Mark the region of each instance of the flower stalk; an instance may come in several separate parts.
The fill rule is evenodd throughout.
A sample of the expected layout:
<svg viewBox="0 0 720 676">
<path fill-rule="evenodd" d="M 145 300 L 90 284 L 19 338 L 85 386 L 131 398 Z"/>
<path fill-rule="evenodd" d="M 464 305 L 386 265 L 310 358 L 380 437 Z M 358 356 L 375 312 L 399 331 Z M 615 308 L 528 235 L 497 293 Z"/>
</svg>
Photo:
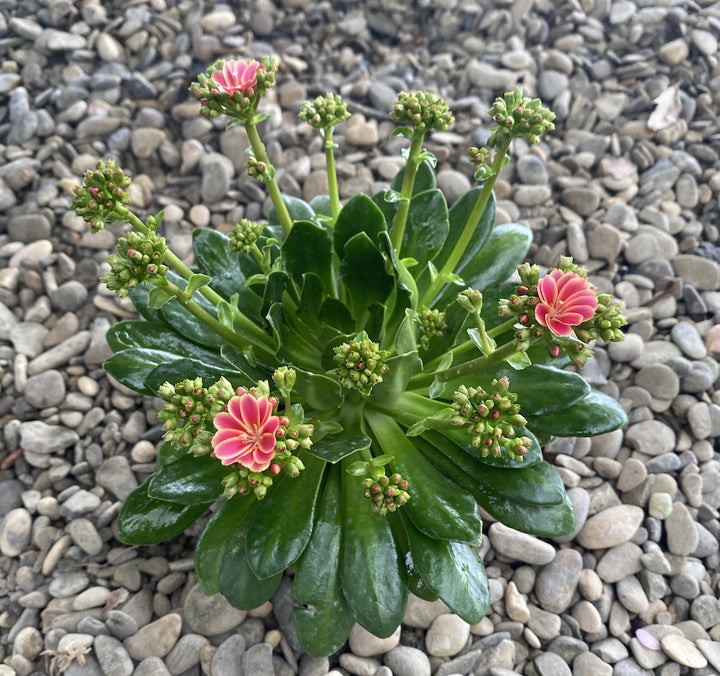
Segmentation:
<svg viewBox="0 0 720 676">
<path fill-rule="evenodd" d="M 390 232 L 392 244 L 396 252 L 400 253 L 405 230 L 414 183 L 416 174 L 421 161 L 420 155 L 426 130 L 414 129 L 405 169 L 397 211 Z"/>
</svg>

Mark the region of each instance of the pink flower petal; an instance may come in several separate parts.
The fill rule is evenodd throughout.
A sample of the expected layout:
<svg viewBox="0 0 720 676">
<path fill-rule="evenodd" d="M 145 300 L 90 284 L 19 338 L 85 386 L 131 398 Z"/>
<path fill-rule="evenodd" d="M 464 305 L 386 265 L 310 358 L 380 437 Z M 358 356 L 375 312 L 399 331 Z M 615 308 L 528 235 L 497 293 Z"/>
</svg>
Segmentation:
<svg viewBox="0 0 720 676">
<path fill-rule="evenodd" d="M 568 337 L 571 335 L 572 331 L 571 327 L 558 321 L 554 319 L 549 319 L 546 325 L 549 330 L 554 334 L 561 337 Z"/>
<path fill-rule="evenodd" d="M 216 457 L 221 460 L 222 465 L 229 465 L 238 462 L 242 462 L 242 457 L 247 455 L 251 452 L 253 445 L 250 443 L 243 443 L 237 438 L 224 441 L 216 445 L 213 452 Z"/>
<path fill-rule="evenodd" d="M 223 429 L 238 430 L 238 421 L 229 413 L 225 412 L 221 412 L 216 415 L 213 421 L 215 426 L 217 430 Z"/>
</svg>

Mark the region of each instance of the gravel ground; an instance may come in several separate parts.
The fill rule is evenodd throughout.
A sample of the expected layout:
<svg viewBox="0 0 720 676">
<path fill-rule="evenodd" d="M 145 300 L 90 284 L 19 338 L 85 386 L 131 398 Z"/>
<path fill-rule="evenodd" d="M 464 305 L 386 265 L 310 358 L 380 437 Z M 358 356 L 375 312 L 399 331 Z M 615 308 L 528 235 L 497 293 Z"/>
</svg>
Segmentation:
<svg viewBox="0 0 720 676">
<path fill-rule="evenodd" d="M 623 676 L 720 674 L 719 546 L 720 470 L 717 441 L 720 436 L 720 259 L 718 213 L 720 131 L 718 127 L 720 3 L 707 0 L 520 0 L 516 1 L 260 0 L 228 4 L 194 1 L 0 0 L 0 516 L 0 674 L 184 676 L 464 675 Z M 571 536 L 544 542 L 488 521 L 482 555 L 491 581 L 492 606 L 486 619 L 471 627 L 442 606 L 411 599 L 403 627 L 390 639 L 378 640 L 356 626 L 343 653 L 318 661 L 302 653 L 289 620 L 292 601 L 286 584 L 267 605 L 247 614 L 201 594 L 192 570 L 192 536 L 154 547 L 128 548 L 116 539 L 114 522 L 123 498 L 152 470 L 158 433 L 154 404 L 108 380 L 100 365 L 109 352 L 104 336 L 110 324 L 134 313 L 99 285 L 96 278 L 120 230 L 94 235 L 66 208 L 78 177 L 98 159 L 114 155 L 135 180 L 131 195 L 139 210 L 165 209 L 167 238 L 185 256 L 196 225 L 228 230 L 241 216 L 260 220 L 269 208 L 265 193 L 243 172 L 245 133 L 202 118 L 186 89 L 196 73 L 219 56 L 276 53 L 283 61 L 277 88 L 263 105 L 270 116 L 263 132 L 285 192 L 308 199 L 326 190 L 321 140 L 295 117 L 301 101 L 333 88 L 352 103 L 353 117 L 337 133 L 342 197 L 383 187 L 399 166 L 403 139 L 388 141 L 390 108 L 398 90 L 429 88 L 446 96 L 458 120 L 451 132 L 434 134 L 427 144 L 439 159 L 439 184 L 451 201 L 472 184 L 465 149 L 487 137 L 489 102 L 518 83 L 557 112 L 557 130 L 537 148 L 515 142 L 512 161 L 497 184 L 500 220 L 526 222 L 536 232 L 533 261 L 550 266 L 565 252 L 590 268 L 594 283 L 625 301 L 630 324 L 626 342 L 601 348 L 584 372 L 592 385 L 618 398 L 631 418 L 627 429 L 593 439 L 561 439 L 548 448 L 576 506 L 579 527 Z"/>
</svg>

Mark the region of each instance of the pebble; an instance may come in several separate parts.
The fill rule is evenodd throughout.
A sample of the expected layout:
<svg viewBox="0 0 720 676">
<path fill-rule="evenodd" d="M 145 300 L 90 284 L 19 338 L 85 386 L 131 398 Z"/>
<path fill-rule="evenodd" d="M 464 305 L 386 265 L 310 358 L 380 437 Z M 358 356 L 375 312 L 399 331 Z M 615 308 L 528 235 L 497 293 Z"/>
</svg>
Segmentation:
<svg viewBox="0 0 720 676">
<path fill-rule="evenodd" d="M 170 613 L 144 626 L 124 641 L 124 646 L 130 656 L 134 660 L 139 661 L 151 656 L 164 657 L 168 654 L 179 638 L 182 625 L 182 617 L 176 613 Z"/>
<path fill-rule="evenodd" d="M 556 552 L 555 548 L 539 539 L 508 527 L 498 521 L 490 525 L 489 534 L 490 541 L 493 547 L 498 553 L 511 559 L 537 565 L 547 564 L 555 558 Z"/>
<path fill-rule="evenodd" d="M 685 504 L 680 502 L 675 502 L 670 513 L 664 522 L 667 536 L 667 542 L 669 551 L 673 554 L 680 555 L 690 555 L 697 547 L 699 542 L 699 538 L 693 518 Z"/>
<path fill-rule="evenodd" d="M 379 638 L 375 636 L 358 624 L 355 624 L 352 629 L 348 638 L 349 645 L 353 653 L 361 657 L 368 657 L 381 655 L 393 649 L 399 644 L 400 638 L 400 627 L 390 636 L 386 638 Z"/>
<path fill-rule="evenodd" d="M 11 558 L 18 557 L 25 549 L 29 545 L 30 541 L 32 526 L 32 518 L 29 512 L 25 509 L 20 507 L 11 510 L 7 513 L 0 524 L 0 551 L 3 555 Z"/>
<path fill-rule="evenodd" d="M 247 617 L 247 612 L 235 608 L 220 594 L 209 596 L 205 595 L 200 585 L 196 583 L 186 596 L 183 609 L 185 620 L 191 630 L 203 636 L 215 636 L 231 630 L 238 626 Z"/>
<path fill-rule="evenodd" d="M 219 645 L 212 658 L 211 667 L 213 676 L 234 676 L 237 671 L 237 666 L 241 659 L 246 647 L 246 643 L 245 638 L 241 635 L 235 634 L 227 638 Z"/>
<path fill-rule="evenodd" d="M 100 635 L 95 638 L 93 645 L 94 652 L 105 676 L 132 676 L 134 669 L 134 664 L 128 652 L 120 641 L 111 636 Z"/>
<path fill-rule="evenodd" d="M 668 634 L 662 638 L 660 642 L 663 650 L 670 658 L 682 665 L 695 669 L 701 669 L 707 666 L 707 660 L 700 650 L 693 643 L 683 636 L 675 634 Z"/>
<path fill-rule="evenodd" d="M 676 441 L 675 432 L 667 424 L 655 419 L 643 421 L 630 425 L 625 434 L 625 441 L 632 447 L 641 453 L 652 456 L 664 454 L 674 450 Z"/>
<path fill-rule="evenodd" d="M 430 676 L 431 672 L 431 666 L 430 661 L 425 653 L 417 648 L 406 646 L 397 646 L 386 653 L 384 657 L 385 665 L 390 668 L 394 676 Z"/>
<path fill-rule="evenodd" d="M 608 508 L 589 518 L 586 522 L 582 530 L 578 533 L 577 540 L 582 546 L 588 549 L 604 549 L 622 544 L 628 541 L 634 536 L 644 517 L 644 513 L 642 509 L 633 505 L 617 505 Z"/>
<path fill-rule="evenodd" d="M 541 569 L 536 579 L 535 590 L 540 605 L 547 611 L 559 614 L 565 611 L 569 607 L 576 590 L 583 565 L 581 553 L 576 550 L 567 548 L 558 551 L 553 561 Z"/>
<path fill-rule="evenodd" d="M 425 638 L 427 651 L 431 655 L 437 657 L 451 657 L 457 654 L 464 648 L 470 633 L 470 625 L 456 615 L 444 614 L 436 618 L 429 627 Z"/>
</svg>

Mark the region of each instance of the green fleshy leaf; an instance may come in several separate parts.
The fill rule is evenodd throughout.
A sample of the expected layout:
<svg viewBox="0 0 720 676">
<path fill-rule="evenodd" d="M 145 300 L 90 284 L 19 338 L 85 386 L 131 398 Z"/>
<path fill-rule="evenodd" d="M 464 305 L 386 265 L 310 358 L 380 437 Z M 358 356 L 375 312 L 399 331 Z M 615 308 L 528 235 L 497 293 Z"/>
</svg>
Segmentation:
<svg viewBox="0 0 720 676">
<path fill-rule="evenodd" d="M 234 294 L 238 294 L 238 306 L 243 313 L 254 319 L 260 318 L 260 298 L 245 285 L 245 279 L 260 271 L 256 261 L 251 256 L 230 252 L 228 247 L 229 239 L 225 234 L 205 228 L 194 230 L 192 238 L 195 261 L 200 271 L 212 277 L 212 289 L 229 300 Z"/>
<path fill-rule="evenodd" d="M 479 545 L 482 537 L 482 522 L 477 513 L 475 500 L 455 483 L 439 471 L 419 452 L 392 418 L 376 412 L 367 410 L 366 417 L 374 435 L 384 452 L 392 455 L 391 468 L 409 482 L 410 501 L 401 508 L 417 528 L 432 538 L 456 541 Z"/>
<path fill-rule="evenodd" d="M 613 431 L 626 425 L 628 421 L 626 413 L 615 399 L 599 391 L 592 391 L 582 399 L 563 410 L 543 415 L 527 415 L 529 428 L 561 437 L 582 436 L 593 436 Z"/>
<path fill-rule="evenodd" d="M 300 296 L 300 300 L 297 311 L 297 315 L 301 320 L 303 324 L 317 334 L 319 334 L 321 329 L 326 329 L 326 327 L 322 327 L 319 321 L 318 312 L 324 297 L 324 288 L 321 279 L 315 274 L 307 273 L 302 276 L 302 283 Z"/>
<path fill-rule="evenodd" d="M 118 538 L 127 545 L 151 545 L 166 541 L 182 533 L 206 511 L 211 503 L 195 505 L 185 505 L 149 497 L 147 492 L 151 477 L 126 497 L 118 517 Z"/>
<path fill-rule="evenodd" d="M 257 501 L 251 496 L 236 495 L 233 499 L 222 502 L 209 521 L 199 539 L 195 551 L 195 568 L 196 574 L 205 594 L 212 595 L 220 592 L 220 572 L 222 567 L 223 559 L 229 540 L 229 535 L 236 530 L 250 508 Z"/>
<path fill-rule="evenodd" d="M 310 540 L 314 515 L 315 503 L 326 463 L 313 456 L 305 456 L 305 468 L 296 479 L 283 475 L 275 480 L 250 524 L 247 535 L 247 559 L 256 576 L 262 580 L 282 572 L 301 555 Z"/>
<path fill-rule="evenodd" d="M 287 307 L 279 303 L 274 303 L 267 314 L 267 319 L 275 333 L 276 344 L 278 348 L 278 357 L 290 364 L 313 371 L 319 370 L 321 354 L 320 348 L 309 340 L 312 336 L 298 322 L 293 320 Z"/>
<path fill-rule="evenodd" d="M 220 591 L 234 607 L 244 610 L 252 610 L 264 604 L 276 591 L 282 578 L 282 573 L 263 579 L 257 578 L 247 560 L 247 524 L 250 516 L 261 503 L 250 496 L 242 496 L 254 501 L 254 505 L 250 507 L 248 512 L 234 531 L 230 533 L 227 545 L 224 552 L 219 577 L 219 583 Z"/>
<path fill-rule="evenodd" d="M 232 371 L 239 372 L 247 375 L 254 385 L 257 381 L 269 379 L 274 369 L 257 365 L 253 359 L 252 363 L 244 353 L 237 347 L 230 345 L 224 345 L 220 351 L 223 360 L 232 367 Z"/>
<path fill-rule="evenodd" d="M 340 503 L 340 466 L 330 467 L 318 505 L 316 521 L 310 541 L 297 565 L 292 591 L 296 601 L 304 606 L 293 608 L 293 615 L 299 638 L 305 650 L 314 657 L 322 657 L 337 651 L 345 642 L 354 623 L 340 588 L 340 575 L 339 570 L 342 533 L 342 512 L 338 507 Z"/>
<path fill-rule="evenodd" d="M 484 509 L 496 519 L 509 527 L 519 531 L 541 537 L 560 537 L 572 532 L 576 525 L 575 512 L 570 498 L 566 495 L 564 501 L 559 504 L 551 505 L 536 505 L 514 504 L 505 498 L 489 491 L 483 498 L 483 502 L 478 501 Z"/>
<path fill-rule="evenodd" d="M 354 330 L 355 322 L 350 311 L 346 305 L 336 298 L 328 297 L 323 302 L 319 311 L 319 318 L 322 323 L 330 326 L 344 333 L 349 333 Z"/>
<path fill-rule="evenodd" d="M 149 294 L 150 290 L 154 286 L 143 282 L 129 292 L 129 296 L 138 312 L 143 318 L 149 321 L 158 322 L 162 324 L 167 324 L 164 319 L 160 310 L 149 307 Z"/>
<path fill-rule="evenodd" d="M 341 210 L 334 228 L 333 240 L 334 248 L 338 255 L 342 257 L 347 242 L 360 233 L 365 233 L 371 242 L 376 242 L 379 233 L 388 229 L 383 214 L 374 202 L 367 196 L 361 193 L 352 198 Z"/>
<path fill-rule="evenodd" d="M 188 280 L 187 286 L 184 292 L 184 296 L 186 300 L 191 299 L 194 293 L 201 288 L 208 285 L 213 279 L 208 275 L 200 273 L 193 273 Z"/>
<path fill-rule="evenodd" d="M 330 195 L 318 195 L 311 199 L 310 206 L 318 217 L 321 216 L 332 218 L 332 209 Z"/>
<path fill-rule="evenodd" d="M 365 232 L 360 232 L 347 241 L 344 246 L 344 252 L 340 268 L 341 276 L 348 293 L 351 308 L 354 316 L 358 318 L 364 314 L 370 304 L 376 302 L 382 304 L 388 297 L 394 286 L 394 279 L 385 270 L 385 259 Z"/>
<path fill-rule="evenodd" d="M 181 459 L 190 454 L 189 447 L 179 445 L 164 440 L 160 442 L 157 448 L 156 455 L 156 464 L 158 468 L 162 468 L 175 462 L 177 462 Z"/>
<path fill-rule="evenodd" d="M 437 187 L 435 173 L 432 168 L 427 162 L 423 161 L 418 166 L 413 187 L 413 196 L 422 192 L 435 189 Z M 405 172 L 405 166 L 404 164 L 392 180 L 391 189 L 400 192 L 404 178 Z"/>
<path fill-rule="evenodd" d="M 315 214 L 310 204 L 299 198 L 288 195 L 283 195 L 282 198 L 289 213 L 292 221 L 312 220 Z M 273 205 L 269 211 L 268 220 L 270 225 L 280 225 L 281 222 Z"/>
<path fill-rule="evenodd" d="M 397 136 L 401 136 L 408 139 L 412 138 L 413 134 L 413 130 L 407 127 L 401 126 L 395 128 L 390 134 L 390 138 L 393 138 Z"/>
<path fill-rule="evenodd" d="M 409 256 L 418 260 L 420 264 L 416 274 L 422 272 L 427 262 L 434 258 L 444 243 L 449 230 L 448 217 L 448 208 L 443 193 L 439 190 L 435 189 L 419 193 L 414 195 L 410 203 L 401 250 L 403 258 Z"/>
<path fill-rule="evenodd" d="M 386 361 L 387 371 L 383 376 L 383 381 L 373 387 L 371 396 L 373 401 L 381 406 L 394 404 L 406 389 L 410 378 L 420 370 L 422 366 L 417 349 L 411 352 L 391 357 Z"/>
<path fill-rule="evenodd" d="M 217 361 L 218 356 L 216 351 L 209 350 L 189 341 L 185 337 L 178 334 L 165 321 L 149 321 L 125 320 L 115 324 L 108 329 L 106 338 L 112 350 L 116 353 L 129 348 L 145 348 L 164 351 L 172 354 L 176 357 L 181 356 L 191 357 L 208 362 Z"/>
<path fill-rule="evenodd" d="M 488 609 L 490 597 L 488 581 L 484 568 L 473 547 L 461 543 L 432 539 L 417 529 L 408 519 L 404 519 L 412 562 L 423 581 L 453 612 L 470 624 L 475 624 L 483 618 Z"/>
<path fill-rule="evenodd" d="M 155 310 L 159 310 L 167 303 L 176 297 L 165 287 L 158 285 L 153 285 L 149 291 L 148 296 L 148 308 Z"/>
<path fill-rule="evenodd" d="M 465 193 L 453 204 L 448 213 L 449 231 L 443 246 L 433 262 L 439 269 L 444 265 L 461 234 L 471 214 L 482 188 L 476 187 Z M 476 256 L 483 246 L 491 232 L 495 221 L 496 201 L 493 194 L 487 204 L 470 241 L 457 266 L 457 270 L 462 270 Z"/>
<path fill-rule="evenodd" d="M 339 382 L 327 376 L 309 372 L 295 367 L 296 380 L 293 392 L 300 396 L 307 406 L 313 409 L 323 411 L 335 408 L 342 402 L 343 390 Z"/>
<path fill-rule="evenodd" d="M 191 454 L 187 454 L 175 462 L 159 469 L 151 478 L 147 491 L 149 497 L 185 505 L 195 505 L 214 502 L 223 494 L 222 479 L 231 471 L 222 465 L 220 461 L 207 455 L 197 457 Z"/>
<path fill-rule="evenodd" d="M 333 464 L 359 450 L 369 449 L 371 442 L 370 438 L 362 431 L 362 408 L 358 407 L 343 406 L 338 412 L 337 417 L 342 426 L 340 431 L 328 434 L 314 443 L 307 452 Z"/>
<path fill-rule="evenodd" d="M 377 637 L 389 637 L 402 621 L 407 600 L 407 581 L 405 568 L 387 518 L 372 513 L 357 479 L 343 472 L 341 483 L 342 488 L 341 505 L 343 520 L 343 532 L 340 570 L 341 588 L 347 604 L 356 621 Z"/>
<path fill-rule="evenodd" d="M 178 359 L 178 355 L 163 351 L 145 348 L 127 348 L 111 356 L 103 363 L 103 367 L 108 374 L 127 387 L 139 393 L 150 396 L 156 396 L 156 391 L 149 388 L 145 385 L 145 380 L 154 369 L 161 364 L 167 363 Z"/>
<path fill-rule="evenodd" d="M 322 280 L 325 291 L 329 293 L 332 291 L 332 242 L 329 234 L 324 228 L 309 221 L 296 221 L 282 246 L 282 254 L 285 260 L 286 269 L 299 286 L 305 273 L 313 273 Z"/>
</svg>

